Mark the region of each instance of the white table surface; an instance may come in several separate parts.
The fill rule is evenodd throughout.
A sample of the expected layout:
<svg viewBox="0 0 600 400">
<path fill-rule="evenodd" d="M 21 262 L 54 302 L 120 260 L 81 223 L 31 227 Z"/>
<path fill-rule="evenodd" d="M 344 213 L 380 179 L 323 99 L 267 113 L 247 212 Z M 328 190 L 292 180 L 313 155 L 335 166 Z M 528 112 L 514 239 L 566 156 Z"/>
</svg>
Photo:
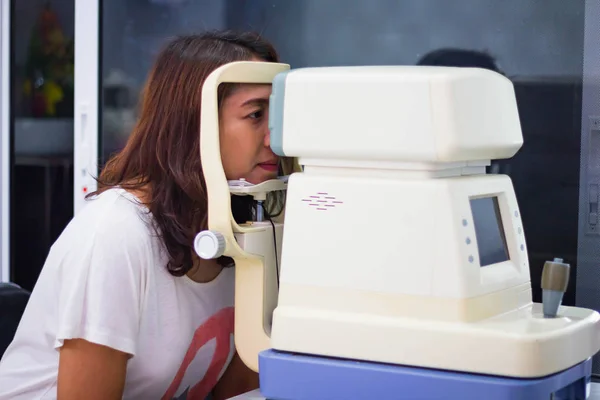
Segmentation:
<svg viewBox="0 0 600 400">
<path fill-rule="evenodd" d="M 229 400 L 268 400 L 261 395 L 259 390 L 254 390 L 256 391 L 249 392 L 235 397 Z M 591 383 L 591 392 L 590 396 L 587 400 L 600 400 L 600 383 Z"/>
</svg>

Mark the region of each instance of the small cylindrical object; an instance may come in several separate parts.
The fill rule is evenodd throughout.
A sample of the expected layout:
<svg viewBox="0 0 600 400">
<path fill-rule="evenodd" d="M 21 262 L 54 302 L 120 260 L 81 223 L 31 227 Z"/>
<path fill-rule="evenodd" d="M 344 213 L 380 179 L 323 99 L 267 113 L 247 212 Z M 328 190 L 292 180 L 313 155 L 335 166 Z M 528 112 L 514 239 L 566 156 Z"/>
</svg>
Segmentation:
<svg viewBox="0 0 600 400">
<path fill-rule="evenodd" d="M 256 221 L 260 222 L 264 221 L 264 215 L 263 202 L 264 201 L 260 200 L 258 202 L 257 200 L 256 211 Z"/>
<path fill-rule="evenodd" d="M 545 262 L 542 273 L 541 285 L 542 291 L 543 314 L 547 318 L 553 318 L 557 316 L 558 310 L 562 302 L 563 296 L 567 288 L 569 280 L 570 265 L 563 262 L 563 259 L 559 258 L 555 258 L 554 260 Z"/>
</svg>

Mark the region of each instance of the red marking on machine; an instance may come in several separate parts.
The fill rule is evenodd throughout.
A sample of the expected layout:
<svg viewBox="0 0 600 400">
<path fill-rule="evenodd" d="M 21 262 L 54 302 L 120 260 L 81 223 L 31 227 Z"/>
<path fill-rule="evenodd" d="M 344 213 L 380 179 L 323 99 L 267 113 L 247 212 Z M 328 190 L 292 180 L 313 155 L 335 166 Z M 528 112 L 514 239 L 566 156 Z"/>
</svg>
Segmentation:
<svg viewBox="0 0 600 400">
<path fill-rule="evenodd" d="M 322 211 L 326 211 L 336 207 L 338 205 L 344 202 L 340 200 L 326 192 L 317 192 L 316 194 L 312 194 L 305 197 L 301 199 L 301 201 L 308 204 L 308 206 L 314 207 L 317 210 Z"/>
</svg>

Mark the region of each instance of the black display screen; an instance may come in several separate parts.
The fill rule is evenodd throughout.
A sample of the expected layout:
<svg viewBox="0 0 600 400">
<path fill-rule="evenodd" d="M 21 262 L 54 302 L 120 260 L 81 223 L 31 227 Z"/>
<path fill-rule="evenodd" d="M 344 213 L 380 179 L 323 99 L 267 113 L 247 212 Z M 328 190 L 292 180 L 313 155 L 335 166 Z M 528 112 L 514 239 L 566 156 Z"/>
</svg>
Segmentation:
<svg viewBox="0 0 600 400">
<path fill-rule="evenodd" d="M 482 267 L 502 262 L 509 260 L 509 255 L 497 197 L 488 197 L 484 198 L 471 199 L 470 202 L 474 223 L 479 255 L 480 266 Z"/>
</svg>

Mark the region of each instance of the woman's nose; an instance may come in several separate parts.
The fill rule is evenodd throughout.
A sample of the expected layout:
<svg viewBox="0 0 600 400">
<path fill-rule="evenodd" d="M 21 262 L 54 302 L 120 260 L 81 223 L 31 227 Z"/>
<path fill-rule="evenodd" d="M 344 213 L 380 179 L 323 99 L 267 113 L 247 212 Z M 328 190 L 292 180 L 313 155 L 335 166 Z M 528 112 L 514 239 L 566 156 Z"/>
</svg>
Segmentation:
<svg viewBox="0 0 600 400">
<path fill-rule="evenodd" d="M 266 147 L 270 147 L 270 131 L 267 127 L 264 137 L 264 146 Z"/>
</svg>

